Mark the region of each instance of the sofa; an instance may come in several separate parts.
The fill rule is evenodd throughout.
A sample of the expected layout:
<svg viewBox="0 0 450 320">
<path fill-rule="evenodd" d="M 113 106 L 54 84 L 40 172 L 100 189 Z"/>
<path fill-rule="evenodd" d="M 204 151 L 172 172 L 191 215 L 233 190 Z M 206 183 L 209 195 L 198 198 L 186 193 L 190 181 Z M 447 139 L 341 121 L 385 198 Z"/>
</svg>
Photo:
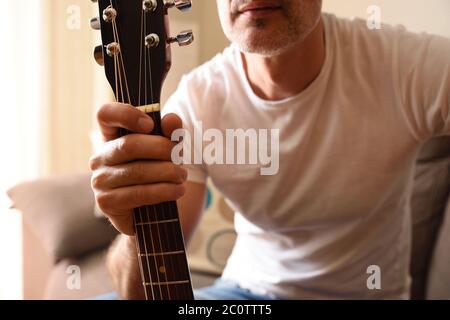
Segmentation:
<svg viewBox="0 0 450 320">
<path fill-rule="evenodd" d="M 105 259 L 108 249 L 118 234 L 100 210 L 96 207 L 93 193 L 90 186 L 91 175 L 87 173 L 75 174 L 39 179 L 18 184 L 7 191 L 12 201 L 12 214 L 22 214 L 23 278 L 24 299 L 64 300 L 91 299 L 112 292 L 113 288 L 105 264 Z M 203 287 L 213 283 L 221 273 L 234 242 L 233 213 L 227 205 L 225 200 L 213 187 L 209 185 L 204 218 L 189 247 L 188 251 L 192 280 L 194 288 Z M 80 286 L 71 283 L 77 271 L 81 277 Z"/>
<path fill-rule="evenodd" d="M 113 291 L 109 276 L 105 267 L 105 256 L 109 246 L 117 235 L 116 231 L 96 208 L 93 194 L 90 188 L 90 173 L 76 174 L 35 180 L 19 184 L 7 191 L 12 201 L 14 212 L 23 216 L 23 263 L 24 299 L 89 299 Z M 425 144 L 417 160 L 414 179 L 414 187 L 411 199 L 413 233 L 410 272 L 412 281 L 411 290 L 411 299 L 450 299 L 450 138 L 443 137 L 431 140 Z M 205 205 L 207 211 L 189 249 L 189 258 L 194 288 L 210 285 L 220 274 L 234 243 L 235 235 L 233 228 L 233 213 L 215 188 L 211 185 L 208 190 L 208 199 Z M 78 270 L 81 276 L 80 286 L 74 286 L 70 284 L 73 274 Z"/>
</svg>

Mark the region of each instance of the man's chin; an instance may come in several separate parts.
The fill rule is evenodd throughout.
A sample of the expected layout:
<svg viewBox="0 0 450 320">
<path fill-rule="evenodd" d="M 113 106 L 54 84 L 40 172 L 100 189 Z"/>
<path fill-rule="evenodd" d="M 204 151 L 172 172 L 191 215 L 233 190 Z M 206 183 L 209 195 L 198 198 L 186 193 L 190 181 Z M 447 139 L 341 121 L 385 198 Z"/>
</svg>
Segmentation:
<svg viewBox="0 0 450 320">
<path fill-rule="evenodd" d="M 252 43 L 244 42 L 242 43 L 238 43 L 238 45 L 241 51 L 245 53 L 253 54 L 262 56 L 267 57 L 271 57 L 276 56 L 281 54 L 286 50 L 287 46 L 285 45 L 281 45 L 262 43 Z"/>
<path fill-rule="evenodd" d="M 242 34 L 238 35 L 237 41 L 233 41 L 238 45 L 243 52 L 248 53 L 266 56 L 273 56 L 282 53 L 283 49 L 289 45 L 280 40 L 282 39 L 275 38 L 273 33 L 269 35 L 265 35 L 264 32 L 254 34 Z"/>
</svg>

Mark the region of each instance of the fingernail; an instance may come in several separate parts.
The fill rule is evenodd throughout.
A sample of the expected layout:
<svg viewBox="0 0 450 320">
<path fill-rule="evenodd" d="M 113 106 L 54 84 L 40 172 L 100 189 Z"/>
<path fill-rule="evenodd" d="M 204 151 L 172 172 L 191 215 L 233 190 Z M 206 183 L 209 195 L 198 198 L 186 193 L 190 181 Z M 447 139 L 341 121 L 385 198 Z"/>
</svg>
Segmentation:
<svg viewBox="0 0 450 320">
<path fill-rule="evenodd" d="M 153 122 L 150 118 L 146 117 L 142 117 L 138 120 L 138 124 L 141 130 L 145 132 L 149 132 L 153 130 Z"/>
</svg>

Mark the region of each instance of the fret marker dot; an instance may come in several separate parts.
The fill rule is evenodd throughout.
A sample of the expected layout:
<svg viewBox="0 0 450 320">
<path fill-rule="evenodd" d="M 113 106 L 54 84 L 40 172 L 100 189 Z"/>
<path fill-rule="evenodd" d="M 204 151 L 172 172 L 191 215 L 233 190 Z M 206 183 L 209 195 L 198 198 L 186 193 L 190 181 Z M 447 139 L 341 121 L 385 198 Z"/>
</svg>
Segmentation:
<svg viewBox="0 0 450 320">
<path fill-rule="evenodd" d="M 163 274 L 167 273 L 166 272 L 166 268 L 163 266 L 162 265 L 159 269 L 159 272 Z"/>
</svg>

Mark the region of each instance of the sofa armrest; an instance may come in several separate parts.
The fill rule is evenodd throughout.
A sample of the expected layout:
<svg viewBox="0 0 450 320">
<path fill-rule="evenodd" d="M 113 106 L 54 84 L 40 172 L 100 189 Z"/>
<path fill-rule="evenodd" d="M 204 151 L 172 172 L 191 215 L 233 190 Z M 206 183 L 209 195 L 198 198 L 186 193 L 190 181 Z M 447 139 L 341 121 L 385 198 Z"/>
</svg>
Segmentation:
<svg viewBox="0 0 450 320">
<path fill-rule="evenodd" d="M 49 255 L 53 256 L 56 260 L 75 257 L 106 246 L 113 240 L 117 232 L 106 219 L 96 217 L 94 213 L 94 196 L 90 186 L 90 174 L 85 173 L 39 179 L 19 184 L 8 190 L 8 194 L 12 201 L 14 207 L 22 212 L 24 220 L 38 238 Z"/>
<path fill-rule="evenodd" d="M 44 289 L 46 288 L 48 279 L 54 264 L 54 260 L 47 252 L 44 248 L 39 238 L 34 233 L 25 221 L 22 219 L 22 247 L 23 267 L 22 271 L 23 275 L 23 298 L 26 300 L 39 300 L 44 299 Z"/>
</svg>

